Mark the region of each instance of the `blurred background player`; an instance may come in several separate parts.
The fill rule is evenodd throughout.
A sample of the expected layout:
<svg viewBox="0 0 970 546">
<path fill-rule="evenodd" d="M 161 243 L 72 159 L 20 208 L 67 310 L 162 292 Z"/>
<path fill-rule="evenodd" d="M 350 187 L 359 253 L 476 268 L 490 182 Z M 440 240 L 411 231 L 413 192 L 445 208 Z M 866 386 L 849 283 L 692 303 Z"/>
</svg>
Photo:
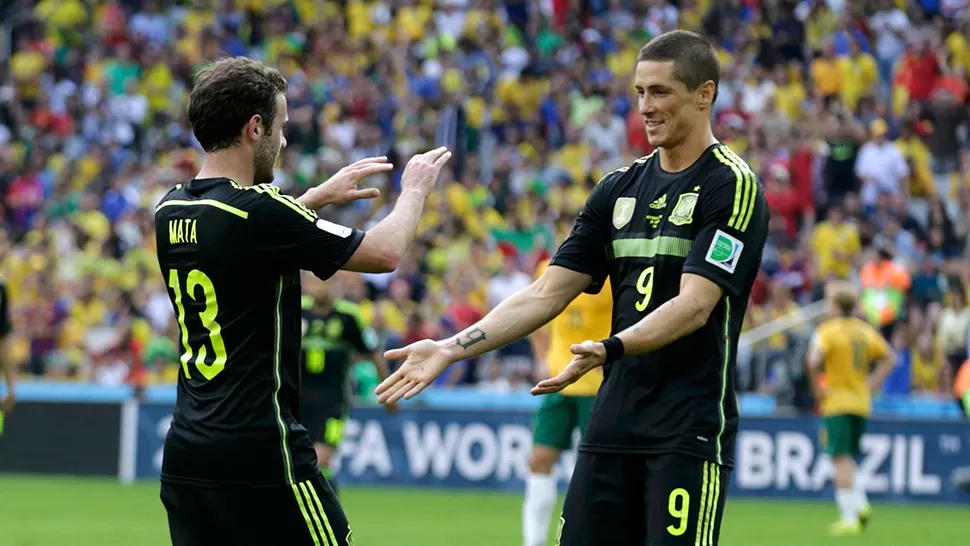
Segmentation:
<svg viewBox="0 0 970 546">
<path fill-rule="evenodd" d="M 309 431 L 319 465 L 336 493 L 337 488 L 331 467 L 332 458 L 343 436 L 344 423 L 352 404 L 352 397 L 349 371 L 357 355 L 367 357 L 373 363 L 381 380 L 388 376 L 387 363 L 379 352 L 377 335 L 361 316 L 358 306 L 348 301 L 340 299 L 335 280 L 323 281 L 312 275 L 304 275 L 303 285 L 304 289 L 302 327 L 303 335 L 301 359 L 302 363 L 300 421 Z M 393 411 L 393 406 L 387 409 Z"/>
<path fill-rule="evenodd" d="M 871 511 L 863 481 L 857 478 L 855 458 L 861 455 L 860 442 L 872 409 L 872 394 L 878 390 L 895 365 L 895 356 L 889 344 L 873 326 L 854 315 L 858 304 L 858 292 L 850 282 L 834 281 L 825 288 L 825 297 L 830 318 L 816 328 L 808 356 L 808 367 L 823 417 L 823 442 L 835 465 L 835 497 L 842 518 L 831 526 L 832 535 L 857 535 L 870 517 Z M 824 385 L 820 380 L 819 373 L 824 373 Z M 875 371 L 870 375 L 870 370 L 875 362 Z"/>
<path fill-rule="evenodd" d="M 560 392 L 545 396 L 535 418 L 532 454 L 530 460 L 530 473 L 527 479 L 523 509 L 523 530 L 524 546 L 545 546 L 552 512 L 557 499 L 557 479 L 553 472 L 553 467 L 563 451 L 571 448 L 573 431 L 577 428 L 584 433 L 596 393 L 602 381 L 602 372 L 596 369 Z M 569 346 L 591 339 L 603 339 L 609 336 L 612 319 L 612 293 L 608 278 L 600 294 L 581 294 L 552 322 L 532 335 L 533 354 L 537 355 L 537 380 L 558 375 L 573 358 Z M 549 265 L 549 260 L 543 260 L 537 265 L 536 278 L 540 277 Z"/>
</svg>

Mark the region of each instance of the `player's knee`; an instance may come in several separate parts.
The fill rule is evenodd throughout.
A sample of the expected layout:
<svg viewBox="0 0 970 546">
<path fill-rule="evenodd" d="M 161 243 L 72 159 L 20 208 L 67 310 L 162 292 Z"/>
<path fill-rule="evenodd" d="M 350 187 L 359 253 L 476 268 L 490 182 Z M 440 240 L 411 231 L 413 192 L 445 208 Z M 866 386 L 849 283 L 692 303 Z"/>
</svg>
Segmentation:
<svg viewBox="0 0 970 546">
<path fill-rule="evenodd" d="M 559 457 L 559 450 L 545 446 L 535 446 L 530 457 L 530 472 L 536 474 L 550 474 Z"/>
<path fill-rule="evenodd" d="M 333 449 L 328 445 L 318 443 L 313 445 L 317 456 L 318 466 L 322 469 L 328 468 L 332 459 Z"/>
</svg>

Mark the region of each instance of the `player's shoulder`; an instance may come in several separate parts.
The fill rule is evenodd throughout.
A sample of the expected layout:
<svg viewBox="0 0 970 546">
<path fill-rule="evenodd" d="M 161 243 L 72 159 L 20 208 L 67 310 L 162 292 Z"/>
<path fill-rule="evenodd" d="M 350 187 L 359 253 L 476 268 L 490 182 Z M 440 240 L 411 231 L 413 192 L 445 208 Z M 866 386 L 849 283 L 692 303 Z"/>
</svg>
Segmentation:
<svg viewBox="0 0 970 546">
<path fill-rule="evenodd" d="M 247 219 L 261 200 L 265 199 L 262 195 L 266 191 L 245 187 L 228 178 L 192 179 L 183 184 L 177 184 L 162 197 L 155 208 L 156 216 L 170 214 L 180 206 L 189 206 L 195 204 L 202 204 L 209 205 L 208 209 L 213 210 L 220 209 L 240 218 Z"/>
<path fill-rule="evenodd" d="M 740 188 L 743 192 L 749 189 L 758 192 L 763 191 L 758 175 L 750 165 L 727 145 L 722 143 L 717 143 L 708 149 L 709 158 L 706 165 L 702 187 L 709 190 L 724 187 L 731 189 Z"/>
<path fill-rule="evenodd" d="M 606 191 L 612 190 L 621 185 L 626 181 L 634 181 L 638 179 L 647 172 L 652 162 L 658 157 L 657 150 L 655 150 L 651 153 L 637 159 L 630 164 L 610 171 L 601 178 L 596 187 Z"/>
<path fill-rule="evenodd" d="M 625 194 L 628 188 L 638 184 L 647 173 L 652 162 L 658 157 L 657 150 L 634 161 L 630 164 L 615 169 L 602 176 L 590 193 L 589 202 L 601 207 L 612 207 L 616 198 Z"/>
<path fill-rule="evenodd" d="M 839 319 L 830 318 L 823 321 L 816 327 L 815 332 L 816 335 L 823 338 L 828 337 L 833 330 L 838 330 L 838 326 L 836 322 Z"/>
</svg>

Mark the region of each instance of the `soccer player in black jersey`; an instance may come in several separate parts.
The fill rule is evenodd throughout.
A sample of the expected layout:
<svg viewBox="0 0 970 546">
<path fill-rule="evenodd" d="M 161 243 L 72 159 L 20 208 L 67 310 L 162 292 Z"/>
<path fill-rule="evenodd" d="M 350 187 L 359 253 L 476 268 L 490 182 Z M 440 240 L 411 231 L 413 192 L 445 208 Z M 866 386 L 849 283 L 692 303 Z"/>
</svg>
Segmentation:
<svg viewBox="0 0 970 546">
<path fill-rule="evenodd" d="M 378 387 L 379 400 L 391 402 L 416 395 L 453 362 L 487 352 L 527 335 L 555 317 L 582 291 L 597 292 L 608 276 L 613 292 L 613 335 L 603 341 L 590 340 L 571 347 L 574 358 L 560 375 L 538 383 L 533 394 L 555 393 L 595 367 L 603 366 L 604 380 L 594 402 L 560 520 L 561 546 L 717 545 L 739 420 L 734 385 L 737 344 L 749 293 L 760 264 L 769 215 L 762 187 L 748 165 L 713 136 L 709 117 L 718 89 L 719 69 L 716 51 L 702 36 L 684 31 L 673 31 L 654 38 L 639 53 L 634 77 L 639 109 L 655 152 L 609 174 L 593 189 L 572 230 L 547 269 L 533 284 L 507 299 L 476 324 L 452 338 L 437 342 L 426 340 L 386 353 L 387 359 L 408 359 Z"/>
<path fill-rule="evenodd" d="M 303 334 L 302 369 L 300 397 L 300 422 L 305 425 L 310 434 L 321 470 L 336 493 L 337 487 L 330 469 L 331 460 L 343 436 L 343 426 L 350 409 L 352 398 L 349 372 L 356 355 L 367 357 L 377 369 L 377 374 L 381 380 L 388 376 L 387 364 L 378 350 L 377 333 L 365 323 L 356 304 L 334 298 L 332 281 L 324 282 L 308 274 L 303 282 L 306 295 L 302 321 Z M 388 406 L 388 411 L 393 411 L 393 406 Z"/>
<path fill-rule="evenodd" d="M 319 468 L 308 430 L 298 422 L 301 326 L 301 269 L 326 279 L 340 269 L 372 272 L 393 271 L 413 239 L 424 203 L 449 153 L 443 148 L 413 157 L 402 174 L 402 192 L 390 214 L 367 233 L 319 219 L 316 209 L 373 195 L 374 190 L 357 190 L 357 183 L 367 176 L 391 169 L 384 158 L 365 159 L 339 171 L 334 177 L 295 200 L 271 185 L 274 165 L 285 142 L 282 131 L 287 120 L 286 81 L 277 70 L 245 58 L 227 58 L 209 64 L 196 75 L 188 106 L 188 119 L 206 155 L 198 176 L 170 190 L 157 206 L 155 220 L 158 259 L 180 329 L 181 362 L 176 407 L 164 447 L 160 496 L 167 510 L 172 541 L 175 546 L 249 545 L 346 545 L 354 543 L 347 519 Z"/>
</svg>

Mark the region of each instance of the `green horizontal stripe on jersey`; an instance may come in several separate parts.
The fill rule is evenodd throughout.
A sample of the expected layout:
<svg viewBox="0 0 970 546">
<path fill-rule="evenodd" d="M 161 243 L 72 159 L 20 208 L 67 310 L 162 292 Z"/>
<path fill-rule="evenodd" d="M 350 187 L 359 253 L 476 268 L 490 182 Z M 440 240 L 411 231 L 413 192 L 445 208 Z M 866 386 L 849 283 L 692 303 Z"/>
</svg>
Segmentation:
<svg viewBox="0 0 970 546">
<path fill-rule="evenodd" d="M 172 206 L 211 206 L 230 213 L 244 219 L 248 219 L 248 212 L 216 200 L 208 199 L 202 199 L 193 201 L 183 200 L 169 200 L 157 205 L 156 212 L 163 207 Z"/>
<path fill-rule="evenodd" d="M 651 258 L 659 255 L 686 258 L 690 251 L 693 242 L 688 239 L 666 236 L 660 236 L 653 238 L 629 238 L 613 240 L 610 248 L 612 257 L 616 259 L 625 258 Z"/>
<path fill-rule="evenodd" d="M 326 351 L 346 348 L 348 344 L 340 340 L 334 340 L 327 338 L 319 338 L 311 336 L 306 336 L 303 341 L 303 347 L 307 349 L 318 349 Z"/>
</svg>

